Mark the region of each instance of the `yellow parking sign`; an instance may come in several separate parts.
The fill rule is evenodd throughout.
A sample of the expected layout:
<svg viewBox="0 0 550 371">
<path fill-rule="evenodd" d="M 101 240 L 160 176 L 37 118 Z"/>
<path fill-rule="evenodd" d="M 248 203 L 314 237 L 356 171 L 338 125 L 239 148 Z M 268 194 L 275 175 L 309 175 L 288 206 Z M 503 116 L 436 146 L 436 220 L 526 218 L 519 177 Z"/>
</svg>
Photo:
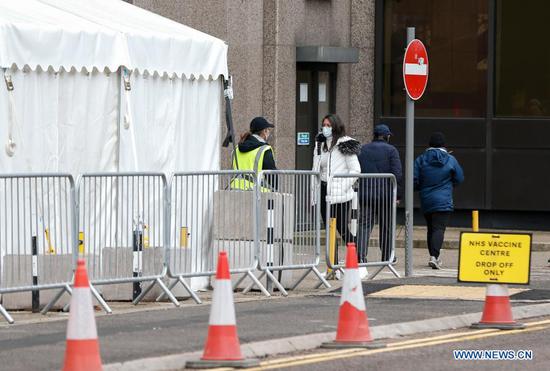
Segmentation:
<svg viewBox="0 0 550 371">
<path fill-rule="evenodd" d="M 532 238 L 531 234 L 485 233 L 462 232 L 460 239 L 458 281 L 463 282 L 495 283 L 500 284 L 529 284 L 530 275 L 531 247 Z"/>
</svg>

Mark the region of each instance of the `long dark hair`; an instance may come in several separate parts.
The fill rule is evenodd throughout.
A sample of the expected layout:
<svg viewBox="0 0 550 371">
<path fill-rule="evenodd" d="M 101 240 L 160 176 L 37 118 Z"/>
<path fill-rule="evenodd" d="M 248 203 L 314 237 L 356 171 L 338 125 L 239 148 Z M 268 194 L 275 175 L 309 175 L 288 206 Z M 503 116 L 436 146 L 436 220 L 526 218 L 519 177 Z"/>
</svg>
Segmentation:
<svg viewBox="0 0 550 371">
<path fill-rule="evenodd" d="M 321 125 L 326 119 L 330 122 L 332 129 L 331 148 L 335 145 L 338 139 L 346 135 L 345 127 L 340 117 L 336 114 L 328 114 L 322 119 Z M 323 146 L 323 151 L 328 151 L 328 147 L 326 141 Z"/>
<path fill-rule="evenodd" d="M 241 144 L 245 142 L 248 138 L 254 134 L 259 135 L 259 134 L 263 129 L 255 132 L 248 131 L 242 134 L 241 133 L 240 139 L 238 144 Z"/>
</svg>

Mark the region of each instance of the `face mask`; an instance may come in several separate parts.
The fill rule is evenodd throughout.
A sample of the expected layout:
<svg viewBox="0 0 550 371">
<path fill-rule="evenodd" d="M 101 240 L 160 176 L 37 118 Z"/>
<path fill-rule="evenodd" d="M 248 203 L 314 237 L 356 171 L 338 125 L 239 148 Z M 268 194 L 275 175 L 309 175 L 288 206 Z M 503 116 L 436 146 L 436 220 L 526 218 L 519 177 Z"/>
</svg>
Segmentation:
<svg viewBox="0 0 550 371">
<path fill-rule="evenodd" d="M 330 138 L 332 135 L 332 127 L 323 127 L 322 130 L 323 135 L 327 138 Z"/>
</svg>

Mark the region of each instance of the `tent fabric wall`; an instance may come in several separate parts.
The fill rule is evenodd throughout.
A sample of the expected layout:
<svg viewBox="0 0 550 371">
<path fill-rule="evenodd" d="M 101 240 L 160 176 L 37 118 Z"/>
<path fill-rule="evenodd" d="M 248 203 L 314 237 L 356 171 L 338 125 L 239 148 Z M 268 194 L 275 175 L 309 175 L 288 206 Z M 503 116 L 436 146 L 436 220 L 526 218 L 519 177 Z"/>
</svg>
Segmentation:
<svg viewBox="0 0 550 371">
<path fill-rule="evenodd" d="M 117 171 L 118 91 L 118 74 L 106 74 L 96 71 L 89 73 L 72 71 L 68 72 L 36 71 L 24 71 L 12 69 L 8 72 L 12 78 L 14 90 L 10 94 L 4 85 L 0 86 L 0 122 L 5 123 L 0 126 L 0 173 L 43 172 L 66 172 L 74 174 L 90 171 Z M 8 118 L 9 102 L 8 95 L 13 93 L 14 110 L 18 120 L 13 134 L 16 147 L 13 157 L 8 157 L 4 149 L 8 136 Z"/>
<path fill-rule="evenodd" d="M 123 115 L 130 119 L 128 125 L 121 124 L 120 145 L 120 171 L 135 171 L 137 166 L 140 171 L 159 171 L 167 174 L 178 171 L 210 171 L 219 169 L 220 159 L 219 145 L 221 137 L 221 121 L 222 89 L 220 80 L 170 78 L 166 76 L 148 75 L 133 73 L 130 80 L 131 90 L 123 95 L 123 100 L 129 100 L 122 103 Z M 134 145 L 136 149 L 137 160 L 134 159 Z"/>
</svg>

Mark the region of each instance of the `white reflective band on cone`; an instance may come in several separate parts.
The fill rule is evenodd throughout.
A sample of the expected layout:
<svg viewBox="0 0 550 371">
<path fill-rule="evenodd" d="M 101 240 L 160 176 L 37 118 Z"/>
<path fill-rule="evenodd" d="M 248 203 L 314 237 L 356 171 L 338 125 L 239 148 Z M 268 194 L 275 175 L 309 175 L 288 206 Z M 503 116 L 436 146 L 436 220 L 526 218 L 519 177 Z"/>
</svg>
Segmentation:
<svg viewBox="0 0 550 371">
<path fill-rule="evenodd" d="M 67 332 L 67 340 L 74 340 L 97 339 L 97 332 L 92 301 L 91 293 L 89 288 L 79 288 L 77 287 L 73 289 L 72 297 L 70 303 L 70 311 Z"/>
<path fill-rule="evenodd" d="M 209 321 L 209 325 L 236 325 L 235 313 L 233 299 L 233 294 L 231 280 L 223 279 L 223 280 L 214 280 L 214 290 L 212 300 L 212 304 Z"/>
<path fill-rule="evenodd" d="M 486 296 L 509 296 L 507 285 L 501 284 L 487 284 Z"/>
<path fill-rule="evenodd" d="M 362 292 L 362 285 L 358 269 L 355 268 L 351 269 L 347 268 L 345 272 L 344 284 L 342 288 L 342 293 L 340 302 L 340 306 L 346 302 L 348 302 L 357 309 L 361 311 L 366 311 L 365 301 Z"/>
</svg>

